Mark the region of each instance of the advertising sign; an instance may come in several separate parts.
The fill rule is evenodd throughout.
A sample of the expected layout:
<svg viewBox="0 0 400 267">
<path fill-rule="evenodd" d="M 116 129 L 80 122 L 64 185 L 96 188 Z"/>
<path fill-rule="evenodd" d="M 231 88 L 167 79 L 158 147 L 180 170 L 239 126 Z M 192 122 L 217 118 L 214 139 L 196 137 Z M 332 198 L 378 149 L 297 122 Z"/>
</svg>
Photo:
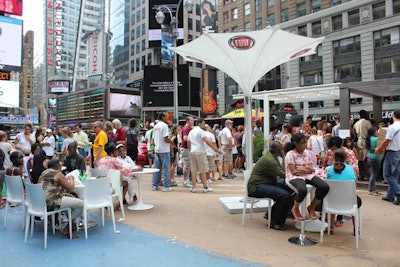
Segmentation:
<svg viewBox="0 0 400 267">
<path fill-rule="evenodd" d="M 0 16 L 0 71 L 14 71 L 21 72 L 22 60 L 22 20 L 20 20 L 8 17 Z"/>
<path fill-rule="evenodd" d="M 0 80 L 0 107 L 19 107 L 19 82 L 13 81 L 4 81 Z"/>
<path fill-rule="evenodd" d="M 69 93 L 70 87 L 70 81 L 66 80 L 55 80 L 53 81 L 49 81 L 48 84 L 48 92 L 51 93 Z"/>
<path fill-rule="evenodd" d="M 0 0 L 0 12 L 2 12 L 15 15 L 22 16 L 23 12 L 23 0 Z"/>
<path fill-rule="evenodd" d="M 179 0 L 150 0 L 149 3 L 148 15 L 149 21 L 149 27 L 148 31 L 149 37 L 149 47 L 160 47 L 161 45 L 160 40 L 161 42 L 162 36 L 161 26 L 155 18 L 157 12 L 159 8 L 165 15 L 165 19 L 164 24 L 169 25 L 171 20 L 170 14 L 167 8 L 161 6 L 165 6 L 169 8 L 173 16 L 175 16 Z M 178 40 L 184 40 L 183 17 L 183 9 L 182 4 L 179 9 L 178 18 L 178 31 L 179 35 Z M 178 42 L 178 44 L 182 44 L 182 42 Z"/>
<path fill-rule="evenodd" d="M 217 108 L 217 104 L 216 97 L 217 93 L 216 74 L 216 70 L 213 70 L 205 68 L 202 71 L 202 76 L 203 80 L 202 87 L 202 111 L 204 115 L 208 115 L 213 114 L 216 112 Z"/>
<path fill-rule="evenodd" d="M 143 103 L 152 102 L 152 106 L 166 107 L 167 106 L 173 106 L 173 93 L 174 89 L 173 76 L 173 69 L 163 68 L 157 65 L 151 66 L 145 66 L 144 73 L 145 81 L 143 91 Z M 189 106 L 189 68 L 188 64 L 178 65 L 178 102 L 179 106 Z"/>
<path fill-rule="evenodd" d="M 174 59 L 174 52 L 169 48 L 174 46 L 174 39 L 171 26 L 164 24 L 162 26 L 162 30 L 161 51 L 161 65 L 164 67 L 168 67 L 172 68 L 173 67 Z"/>
<path fill-rule="evenodd" d="M 113 118 L 130 117 L 140 117 L 141 101 L 141 95 L 132 95 L 131 92 L 126 91 L 125 93 L 115 92 L 111 91 L 109 95 L 109 113 L 110 111 L 109 117 Z"/>
<path fill-rule="evenodd" d="M 91 35 L 88 39 L 87 45 L 88 53 L 87 61 L 88 71 L 88 76 L 102 75 L 103 73 L 103 32 L 99 32 Z"/>
<path fill-rule="evenodd" d="M 212 33 L 216 32 L 216 26 L 217 16 L 215 0 L 205 0 L 201 2 L 201 22 L 202 32 L 210 32 Z"/>
</svg>

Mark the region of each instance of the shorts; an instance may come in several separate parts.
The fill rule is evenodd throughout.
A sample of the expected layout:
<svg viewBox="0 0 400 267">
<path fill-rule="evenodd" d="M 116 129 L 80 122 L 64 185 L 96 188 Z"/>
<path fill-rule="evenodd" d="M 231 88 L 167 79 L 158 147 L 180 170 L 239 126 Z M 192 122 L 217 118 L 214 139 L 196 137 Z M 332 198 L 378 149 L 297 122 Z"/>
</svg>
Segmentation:
<svg viewBox="0 0 400 267">
<path fill-rule="evenodd" d="M 185 148 L 182 151 L 181 160 L 182 158 L 183 167 L 186 168 L 191 168 L 191 159 L 189 149 Z"/>
<path fill-rule="evenodd" d="M 229 146 L 227 145 L 223 145 L 223 163 L 230 164 L 232 164 L 233 160 L 233 157 L 232 150 L 229 150 Z"/>
<path fill-rule="evenodd" d="M 6 171 L 4 170 L 0 170 L 0 195 L 1 195 L 3 188 L 3 184 L 5 180 L 5 175 Z M 0 200 L 1 202 L 1 198 Z"/>
<path fill-rule="evenodd" d="M 208 170 L 210 171 L 212 170 L 216 170 L 215 157 L 216 156 L 211 156 L 207 155 L 208 166 Z"/>
<path fill-rule="evenodd" d="M 208 167 L 207 155 L 205 153 L 199 152 L 191 152 L 190 154 L 191 162 L 192 166 L 191 167 L 192 172 L 197 173 L 204 173 L 208 172 L 209 168 Z"/>
</svg>

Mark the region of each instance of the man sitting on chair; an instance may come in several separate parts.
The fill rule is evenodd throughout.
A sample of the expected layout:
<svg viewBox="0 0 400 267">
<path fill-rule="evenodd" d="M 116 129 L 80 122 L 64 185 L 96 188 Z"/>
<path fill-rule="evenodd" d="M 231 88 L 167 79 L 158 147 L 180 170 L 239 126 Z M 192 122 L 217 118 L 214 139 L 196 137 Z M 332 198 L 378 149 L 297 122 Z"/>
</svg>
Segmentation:
<svg viewBox="0 0 400 267">
<path fill-rule="evenodd" d="M 248 194 L 250 197 L 261 198 L 265 198 L 265 197 L 273 199 L 275 203 L 272 208 L 271 221 L 271 227 L 276 230 L 286 230 L 285 223 L 287 216 L 293 203 L 294 196 L 284 188 L 285 185 L 284 180 L 285 174 L 283 169 L 278 160 L 278 156 L 284 157 L 282 146 L 279 142 L 274 141 L 270 145 L 269 151 L 261 158 L 257 162 L 253 169 L 247 185 L 248 189 Z"/>
</svg>

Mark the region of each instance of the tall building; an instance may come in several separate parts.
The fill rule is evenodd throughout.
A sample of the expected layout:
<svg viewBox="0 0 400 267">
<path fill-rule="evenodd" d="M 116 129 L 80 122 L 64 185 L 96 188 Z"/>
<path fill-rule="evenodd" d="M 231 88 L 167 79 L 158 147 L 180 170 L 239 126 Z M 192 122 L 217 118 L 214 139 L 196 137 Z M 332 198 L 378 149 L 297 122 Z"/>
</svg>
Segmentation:
<svg viewBox="0 0 400 267">
<path fill-rule="evenodd" d="M 42 0 L 42 15 L 43 19 L 41 26 L 37 30 L 35 45 L 35 51 L 34 66 L 35 70 L 34 87 L 35 94 L 34 105 L 43 104 L 47 102 L 47 91 L 46 81 L 57 80 L 66 80 L 71 82 L 71 87 L 75 68 L 75 74 L 77 79 L 87 79 L 87 44 L 82 41 L 82 36 L 88 33 L 103 29 L 105 22 L 105 0 L 73 0 L 69 1 L 55 0 Z M 78 61 L 75 66 L 75 57 Z"/>
<path fill-rule="evenodd" d="M 362 92 L 364 88 L 372 88 L 376 83 L 392 85 L 400 82 L 400 0 L 365 0 L 351 1 L 325 0 L 285 1 L 257 0 L 253 1 L 243 0 L 219 0 L 219 32 L 228 32 L 257 30 L 270 25 L 279 25 L 280 29 L 310 37 L 317 37 L 324 36 L 325 39 L 319 47 L 316 55 L 305 57 L 283 64 L 267 74 L 258 84 L 259 89 L 266 90 L 332 83 L 336 82 L 345 83 L 351 88 L 355 87 Z M 333 99 L 328 101 L 319 101 L 309 102 L 310 114 L 319 115 L 331 121 L 330 115 L 339 113 L 340 99 Z M 372 97 L 360 96 L 351 100 L 354 115 L 359 109 L 365 109 L 371 111 L 373 103 Z M 389 95 L 384 97 L 383 111 L 390 111 L 399 106 L 400 96 Z M 228 77 L 221 77 L 219 84 L 224 84 L 225 91 L 238 93 L 238 89 L 235 83 Z M 225 99 L 229 105 L 234 100 L 228 96 Z M 301 102 L 296 108 L 302 109 Z"/>
<path fill-rule="evenodd" d="M 22 61 L 22 72 L 20 78 L 20 99 L 19 101 L 21 109 L 27 110 L 34 107 L 33 102 L 33 82 L 34 72 L 33 63 L 34 41 L 34 31 L 27 31 L 23 38 L 23 52 L 24 50 Z"/>
</svg>

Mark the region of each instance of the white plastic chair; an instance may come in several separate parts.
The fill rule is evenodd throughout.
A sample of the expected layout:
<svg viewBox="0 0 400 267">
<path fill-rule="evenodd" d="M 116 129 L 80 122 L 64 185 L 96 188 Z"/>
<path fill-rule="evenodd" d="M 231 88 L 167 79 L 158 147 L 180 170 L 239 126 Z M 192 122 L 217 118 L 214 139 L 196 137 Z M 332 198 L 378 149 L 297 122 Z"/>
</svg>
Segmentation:
<svg viewBox="0 0 400 267">
<path fill-rule="evenodd" d="M 102 217 L 102 225 L 104 228 L 104 208 L 108 207 L 111 212 L 112 219 L 113 223 L 114 233 L 120 233 L 116 229 L 114 212 L 113 208 L 112 195 L 110 189 L 110 178 L 106 177 L 107 178 L 91 179 L 87 179 L 85 187 L 85 195 L 83 211 L 85 231 L 85 237 L 87 240 L 88 216 L 88 210 L 93 209 L 101 209 Z"/>
<path fill-rule="evenodd" d="M 24 214 L 22 220 L 22 230 L 24 230 L 26 209 L 25 204 L 24 189 L 22 180 L 20 176 L 10 176 L 6 175 L 5 178 L 7 190 L 6 204 L 5 208 L 4 227 L 6 227 L 8 214 L 8 211 L 10 203 L 19 203 L 23 205 L 24 210 Z"/>
<path fill-rule="evenodd" d="M 53 234 L 55 234 L 55 214 L 60 214 L 65 211 L 68 213 L 69 227 L 70 239 L 72 239 L 72 227 L 71 212 L 71 208 L 66 208 L 60 209 L 53 211 L 47 211 L 46 201 L 43 190 L 41 184 L 25 184 L 26 190 L 26 203 L 27 211 L 25 221 L 25 243 L 27 243 L 27 239 L 29 228 L 31 226 L 31 237 L 33 236 L 34 216 L 43 217 L 44 223 L 44 248 L 47 249 L 47 234 L 48 220 L 48 216 L 52 217 Z"/>
<path fill-rule="evenodd" d="M 331 217 L 329 214 L 338 214 L 343 215 L 354 216 L 354 221 L 356 244 L 356 250 L 359 246 L 359 239 L 361 239 L 362 229 L 362 208 L 357 208 L 357 201 L 356 186 L 355 181 L 329 180 L 325 180 L 328 184 L 330 189 L 328 193 L 325 197 L 323 201 L 322 210 L 322 221 L 324 221 L 328 213 L 328 225 L 331 225 Z M 320 230 L 320 239 L 321 245 L 323 242 L 324 228 Z M 328 227 L 328 236 L 330 233 L 330 227 Z"/>
<path fill-rule="evenodd" d="M 118 198 L 122 214 L 122 218 L 119 219 L 119 221 L 124 221 L 125 219 L 125 215 L 123 201 L 124 197 L 123 194 L 123 190 L 121 184 L 121 171 L 119 170 L 108 169 L 108 176 L 110 179 L 111 185 L 115 192 L 114 193 L 112 196 L 113 198 L 114 196 Z"/>
<path fill-rule="evenodd" d="M 247 204 L 249 199 L 251 204 L 250 209 L 250 220 L 252 215 L 253 209 L 253 205 L 255 200 L 264 199 L 266 199 L 268 202 L 267 225 L 269 229 L 271 225 L 272 206 L 273 202 L 274 201 L 270 198 L 261 198 L 249 197 L 248 194 L 247 184 L 251 174 L 251 170 L 246 170 L 242 173 L 244 174 L 245 186 L 245 192 L 243 208 L 242 219 L 242 227 L 244 224 L 246 211 L 247 209 Z"/>
<path fill-rule="evenodd" d="M 93 177 L 100 178 L 107 177 L 107 171 L 103 169 L 92 168 L 90 171 L 90 176 Z"/>
</svg>

